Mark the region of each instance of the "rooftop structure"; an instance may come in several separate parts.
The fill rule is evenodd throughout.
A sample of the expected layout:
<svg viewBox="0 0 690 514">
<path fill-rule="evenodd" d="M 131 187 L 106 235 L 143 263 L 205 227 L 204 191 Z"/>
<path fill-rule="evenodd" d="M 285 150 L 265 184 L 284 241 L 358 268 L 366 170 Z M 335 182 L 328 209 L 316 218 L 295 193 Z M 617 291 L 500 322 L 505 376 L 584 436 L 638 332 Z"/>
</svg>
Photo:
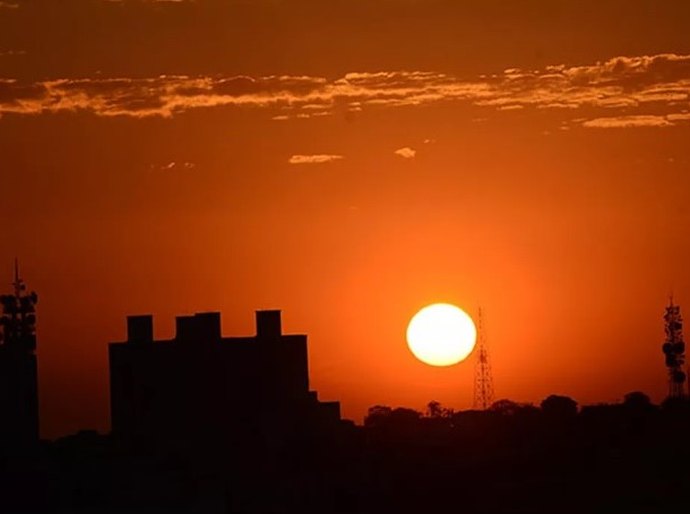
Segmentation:
<svg viewBox="0 0 690 514">
<path fill-rule="evenodd" d="M 281 332 L 281 311 L 269 310 L 256 312 L 256 335 L 247 337 L 222 337 L 221 332 L 221 318 L 218 312 L 200 313 L 176 318 L 176 336 L 170 340 L 154 341 L 153 316 L 130 316 L 127 320 L 127 341 L 109 344 L 109 353 L 112 431 L 115 436 L 130 440 L 163 441 L 186 445 L 206 444 L 228 446 L 253 442 L 264 444 L 291 436 L 308 433 L 312 428 L 339 422 L 340 416 L 339 402 L 318 402 L 316 393 L 309 390 L 306 335 L 285 335 Z"/>
</svg>

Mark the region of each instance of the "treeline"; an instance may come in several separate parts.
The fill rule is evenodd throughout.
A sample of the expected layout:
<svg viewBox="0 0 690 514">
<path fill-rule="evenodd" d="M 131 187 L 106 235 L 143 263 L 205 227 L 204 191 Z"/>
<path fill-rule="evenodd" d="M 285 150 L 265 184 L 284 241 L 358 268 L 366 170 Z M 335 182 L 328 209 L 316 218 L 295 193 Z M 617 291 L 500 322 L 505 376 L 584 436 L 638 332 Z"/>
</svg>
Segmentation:
<svg viewBox="0 0 690 514">
<path fill-rule="evenodd" d="M 455 411 L 432 400 L 423 412 L 408 408 L 377 405 L 368 410 L 362 429 L 367 444 L 380 445 L 393 445 L 402 442 L 424 446 L 444 447 L 449 452 L 466 447 L 480 451 L 489 459 L 501 445 L 519 444 L 520 449 L 537 454 L 557 442 L 563 447 L 568 445 L 590 447 L 618 444 L 633 437 L 638 447 L 663 444 L 690 431 L 690 401 L 686 399 L 668 399 L 656 406 L 644 392 L 636 391 L 626 394 L 620 403 L 579 406 L 577 401 L 567 396 L 550 395 L 537 405 L 502 399 L 495 402 L 486 410 L 471 410 Z M 683 444 L 681 450 L 689 447 Z"/>
<path fill-rule="evenodd" d="M 495 402 L 486 410 L 454 411 L 431 401 L 424 412 L 378 405 L 370 408 L 363 425 L 367 456 L 365 468 L 373 479 L 375 486 L 361 489 L 377 492 L 377 498 L 396 499 L 396 507 L 405 512 L 442 511 L 452 508 L 466 512 L 654 512 L 688 505 L 690 486 L 690 446 L 686 443 L 690 429 L 690 403 L 686 400 L 668 400 L 657 406 L 643 392 L 630 392 L 621 403 L 579 406 L 571 397 L 550 395 L 537 406 L 504 399 Z M 379 508 L 386 509 L 385 500 Z"/>
<path fill-rule="evenodd" d="M 414 426 L 432 426 L 459 429 L 471 429 L 477 422 L 494 423 L 509 423 L 513 421 L 538 422 L 573 422 L 577 419 L 596 421 L 601 419 L 627 421 L 668 417 L 678 420 L 690 414 L 690 402 L 686 399 L 667 399 L 660 405 L 653 404 L 648 395 L 638 390 L 625 395 L 622 403 L 587 405 L 580 407 L 577 401 L 567 396 L 555 395 L 548 396 L 537 406 L 530 403 L 521 403 L 506 399 L 495 401 L 487 410 L 473 410 L 455 411 L 442 405 L 436 401 L 429 402 L 424 412 L 404 407 L 393 408 L 385 405 L 377 405 L 370 407 L 364 419 L 364 428 L 369 431 L 408 428 Z"/>
<path fill-rule="evenodd" d="M 132 512 L 265 514 L 294 513 L 304 514 L 463 513 L 647 513 L 685 511 L 690 497 L 690 447 L 686 441 L 690 430 L 690 402 L 670 399 L 657 406 L 642 392 L 631 392 L 620 403 L 580 406 L 572 397 L 549 395 L 538 406 L 500 399 L 487 410 L 454 411 L 431 401 L 423 412 L 403 407 L 371 406 L 362 426 L 344 423 L 333 433 L 333 427 L 276 445 L 274 440 L 263 446 L 247 440 L 242 451 L 182 454 L 151 447 L 128 448 L 111 436 L 86 431 L 45 444 L 32 455 L 0 460 L 0 513 L 10 512 Z"/>
</svg>

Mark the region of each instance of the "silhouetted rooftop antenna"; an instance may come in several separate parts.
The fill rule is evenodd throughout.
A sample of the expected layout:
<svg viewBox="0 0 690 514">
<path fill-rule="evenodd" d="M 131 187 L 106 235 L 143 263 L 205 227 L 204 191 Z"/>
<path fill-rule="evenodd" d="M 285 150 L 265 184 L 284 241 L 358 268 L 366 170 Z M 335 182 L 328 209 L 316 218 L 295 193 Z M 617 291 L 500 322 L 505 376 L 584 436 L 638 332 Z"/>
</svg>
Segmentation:
<svg viewBox="0 0 690 514">
<path fill-rule="evenodd" d="M 478 343 L 477 360 L 475 364 L 474 398 L 473 407 L 475 409 L 485 410 L 493 404 L 494 397 L 493 380 L 487 345 L 482 309 L 480 308 L 478 314 Z"/>
<path fill-rule="evenodd" d="M 13 284 L 16 297 L 19 298 L 26 289 L 26 286 L 22 279 L 21 279 L 19 267 L 19 263 L 17 258 L 15 258 L 14 265 L 14 280 Z"/>
<path fill-rule="evenodd" d="M 679 306 L 674 303 L 673 294 L 669 296 L 669 304 L 666 308 L 664 316 L 666 339 L 662 346 L 662 350 L 665 356 L 665 363 L 668 369 L 669 379 L 669 398 L 683 398 L 685 395 L 685 384 L 687 377 L 684 370 L 685 356 L 685 346 L 682 329 L 683 324 Z"/>
<path fill-rule="evenodd" d="M 15 258 L 14 267 L 13 295 L 0 295 L 0 344 L 12 349 L 34 353 L 36 346 L 36 339 L 35 335 L 36 325 L 35 307 L 39 299 L 35 292 L 26 293 L 26 285 L 20 275 L 18 259 Z"/>
</svg>

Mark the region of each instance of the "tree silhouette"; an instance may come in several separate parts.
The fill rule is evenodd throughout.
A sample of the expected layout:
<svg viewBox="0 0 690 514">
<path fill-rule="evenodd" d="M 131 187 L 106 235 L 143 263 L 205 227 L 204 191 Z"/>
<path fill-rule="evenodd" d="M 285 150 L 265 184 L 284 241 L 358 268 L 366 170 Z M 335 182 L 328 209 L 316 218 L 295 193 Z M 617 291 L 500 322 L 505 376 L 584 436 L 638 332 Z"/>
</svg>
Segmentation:
<svg viewBox="0 0 690 514">
<path fill-rule="evenodd" d="M 632 391 L 634 392 L 627 393 L 624 397 L 623 405 L 629 408 L 645 409 L 652 406 L 649 396 L 642 392 L 638 391 Z"/>
<path fill-rule="evenodd" d="M 450 418 L 454 413 L 453 409 L 443 407 L 440 402 L 433 400 L 435 401 L 430 401 L 427 405 L 426 416 L 433 419 Z"/>
<path fill-rule="evenodd" d="M 413 409 L 406 408 L 402 407 L 394 408 L 389 419 L 396 424 L 414 424 L 418 422 L 421 417 L 421 413 Z"/>
<path fill-rule="evenodd" d="M 571 418 L 577 415 L 578 411 L 578 403 L 570 397 L 557 395 L 550 395 L 542 401 L 540 405 L 543 413 L 550 417 L 563 419 L 564 418 Z"/>
<path fill-rule="evenodd" d="M 393 410 L 391 407 L 380 405 L 376 405 L 369 408 L 367 414 L 364 419 L 364 427 L 371 427 L 382 426 L 389 420 Z"/>
<path fill-rule="evenodd" d="M 502 415 L 512 416 L 516 414 L 520 409 L 520 404 L 514 401 L 507 399 L 496 400 L 489 408 L 489 411 Z"/>
</svg>

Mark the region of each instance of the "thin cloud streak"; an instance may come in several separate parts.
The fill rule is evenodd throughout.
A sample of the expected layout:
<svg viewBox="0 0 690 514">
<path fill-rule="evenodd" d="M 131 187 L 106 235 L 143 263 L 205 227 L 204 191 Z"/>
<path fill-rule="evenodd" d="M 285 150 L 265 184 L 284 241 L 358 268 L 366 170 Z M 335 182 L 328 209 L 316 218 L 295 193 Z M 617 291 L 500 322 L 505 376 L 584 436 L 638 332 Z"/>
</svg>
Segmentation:
<svg viewBox="0 0 690 514">
<path fill-rule="evenodd" d="M 0 51 L 0 57 L 13 56 L 22 56 L 27 54 L 27 52 L 23 50 L 8 50 L 4 51 Z"/>
<path fill-rule="evenodd" d="M 641 127 L 668 127 L 675 124 L 664 116 L 646 115 L 634 115 L 630 116 L 606 117 L 583 121 L 582 126 L 590 128 L 618 128 Z"/>
<path fill-rule="evenodd" d="M 315 164 L 326 163 L 336 161 L 345 158 L 341 155 L 323 154 L 315 154 L 313 155 L 295 155 L 291 156 L 288 162 L 291 164 L 299 165 L 300 164 Z"/>
<path fill-rule="evenodd" d="M 172 4 L 189 2 L 189 3 L 197 1 L 195 0 L 103 0 L 104 2 L 109 3 L 123 4 L 132 3 L 163 3 L 163 4 L 167 3 Z"/>
<path fill-rule="evenodd" d="M 334 80 L 311 76 L 215 77 L 163 76 L 145 79 L 123 78 L 60 79 L 28 84 L 0 78 L 0 113 L 37 114 L 67 111 L 84 111 L 100 116 L 171 117 L 192 109 L 222 107 L 255 107 L 274 110 L 268 116 L 274 120 L 305 119 L 331 114 L 337 109 L 360 112 L 375 107 L 422 106 L 442 102 L 464 103 L 500 111 L 523 110 L 529 108 L 561 111 L 565 119 L 582 118 L 573 111 L 587 108 L 612 112 L 612 117 L 632 117 L 627 126 L 650 126 L 654 122 L 634 121 L 635 117 L 647 115 L 665 116 L 665 127 L 687 121 L 683 116 L 690 108 L 690 55 L 662 54 L 654 56 L 618 57 L 588 66 L 548 66 L 540 70 L 507 69 L 503 73 L 481 77 L 476 80 L 463 80 L 446 74 L 426 71 L 354 72 Z M 600 114 L 584 127 L 596 127 L 602 124 L 595 119 L 608 117 Z"/>
<path fill-rule="evenodd" d="M 195 168 L 195 163 L 189 162 L 183 162 L 179 163 L 175 161 L 170 161 L 168 163 L 156 166 L 157 165 L 151 165 L 151 168 L 156 168 L 162 170 L 185 169 L 189 170 Z"/>
<path fill-rule="evenodd" d="M 406 159 L 410 159 L 415 157 L 417 152 L 413 149 L 408 147 L 404 147 L 394 151 L 394 154 L 402 158 Z"/>
</svg>

